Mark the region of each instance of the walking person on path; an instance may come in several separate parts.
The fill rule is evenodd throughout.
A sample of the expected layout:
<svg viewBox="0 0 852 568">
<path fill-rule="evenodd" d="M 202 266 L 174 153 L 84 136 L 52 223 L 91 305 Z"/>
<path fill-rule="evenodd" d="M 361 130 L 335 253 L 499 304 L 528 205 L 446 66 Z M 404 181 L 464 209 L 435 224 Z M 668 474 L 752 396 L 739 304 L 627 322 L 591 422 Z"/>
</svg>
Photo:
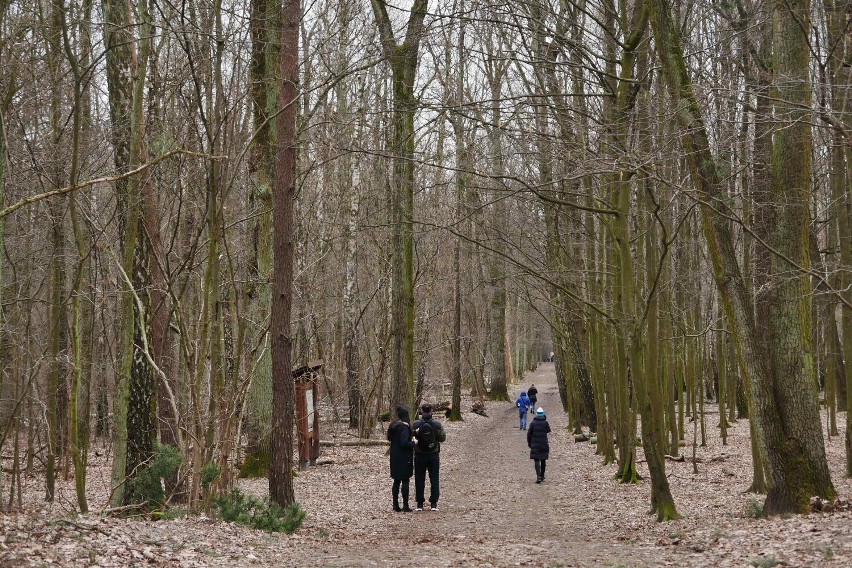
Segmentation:
<svg viewBox="0 0 852 568">
<path fill-rule="evenodd" d="M 535 469 L 537 478 L 536 483 L 544 482 L 545 476 L 546 462 L 549 457 L 549 449 L 548 434 L 552 431 L 546 419 L 544 411 L 542 407 L 536 408 L 536 414 L 528 429 L 527 436 L 528 447 L 530 448 L 530 459 L 534 460 Z"/>
<path fill-rule="evenodd" d="M 440 495 L 439 477 L 440 463 L 440 444 L 446 440 L 446 433 L 439 421 L 432 419 L 432 406 L 424 403 L 421 408 L 421 418 L 415 421 L 412 426 L 416 440 L 414 448 L 414 466 L 416 510 L 422 512 L 425 501 L 425 478 L 428 471 L 430 484 L 430 495 L 429 499 L 431 510 L 438 511 L 438 502 Z"/>
<path fill-rule="evenodd" d="M 409 495 L 410 479 L 413 474 L 413 459 L 415 443 L 413 439 L 413 434 L 410 422 L 410 414 L 407 408 L 397 407 L 396 411 L 397 417 L 390 425 L 387 432 L 387 437 L 390 442 L 390 475 L 394 481 L 392 486 L 393 510 L 397 512 L 411 512 L 412 510 L 409 506 Z M 399 506 L 399 500 L 400 486 L 402 490 L 402 507 Z"/>
<path fill-rule="evenodd" d="M 531 384 L 530 388 L 527 391 L 527 395 L 531 402 L 530 407 L 530 412 L 533 412 L 537 405 L 537 397 L 538 391 L 534 384 Z"/>
<path fill-rule="evenodd" d="M 527 415 L 532 405 L 530 398 L 528 398 L 526 391 L 522 391 L 516 402 L 519 413 L 519 430 L 527 430 Z"/>
</svg>

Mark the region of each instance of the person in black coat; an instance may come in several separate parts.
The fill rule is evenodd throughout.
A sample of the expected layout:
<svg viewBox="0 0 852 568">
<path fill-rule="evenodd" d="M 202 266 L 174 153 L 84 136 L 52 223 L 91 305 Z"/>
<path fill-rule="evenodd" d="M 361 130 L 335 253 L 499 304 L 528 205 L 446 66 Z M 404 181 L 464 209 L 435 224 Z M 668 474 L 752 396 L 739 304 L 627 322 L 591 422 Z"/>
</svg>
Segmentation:
<svg viewBox="0 0 852 568">
<path fill-rule="evenodd" d="M 549 449 L 548 434 L 552 431 L 546 419 L 544 411 L 541 407 L 537 407 L 535 417 L 528 427 L 527 436 L 528 447 L 530 448 L 530 457 L 534 462 L 537 478 L 536 483 L 541 483 L 545 478 L 546 461 L 549 457 Z"/>
<path fill-rule="evenodd" d="M 432 511 L 438 511 L 438 502 L 440 495 L 439 481 L 440 461 L 440 446 L 446 439 L 446 434 L 441 423 L 432 417 L 432 406 L 424 403 L 421 408 L 421 418 L 415 421 L 412 426 L 417 442 L 415 449 L 414 466 L 416 510 L 422 512 L 425 499 L 425 480 L 428 472 L 430 484 L 430 492 L 429 503 Z M 426 428 L 423 427 L 428 424 L 432 434 L 434 446 L 430 448 L 424 447 L 426 440 Z"/>
<path fill-rule="evenodd" d="M 397 512 L 411 512 L 412 510 L 409 506 L 409 483 L 413 473 L 413 455 L 415 444 L 411 427 L 409 411 L 403 407 L 398 407 L 396 411 L 397 417 L 390 425 L 387 432 L 387 437 L 390 442 L 390 474 L 394 481 L 392 486 L 393 504 L 393 510 Z M 403 507 L 399 506 L 400 485 L 402 490 Z"/>
<path fill-rule="evenodd" d="M 533 412 L 537 404 L 537 397 L 538 391 L 534 384 L 531 384 L 530 388 L 527 391 L 527 395 L 530 400 L 532 404 L 529 412 Z"/>
</svg>

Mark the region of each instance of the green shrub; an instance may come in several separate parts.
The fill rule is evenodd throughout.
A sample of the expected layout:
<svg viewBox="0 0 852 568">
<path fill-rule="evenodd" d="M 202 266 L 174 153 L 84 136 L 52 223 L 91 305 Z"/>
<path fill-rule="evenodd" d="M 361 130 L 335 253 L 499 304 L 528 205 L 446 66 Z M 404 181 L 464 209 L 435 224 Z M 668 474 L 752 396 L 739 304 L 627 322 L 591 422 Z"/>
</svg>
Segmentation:
<svg viewBox="0 0 852 568">
<path fill-rule="evenodd" d="M 157 443 L 155 447 L 154 454 L 146 465 L 138 469 L 135 475 L 128 481 L 126 499 L 128 504 L 139 504 L 146 503 L 149 510 L 161 509 L 165 501 L 165 495 L 162 480 L 176 474 L 183 460 L 182 456 L 176 447 Z"/>
<path fill-rule="evenodd" d="M 772 568 L 776 566 L 780 563 L 773 555 L 769 555 L 764 557 L 758 557 L 754 558 L 750 561 L 751 565 L 757 568 Z"/>
<path fill-rule="evenodd" d="M 267 451 L 266 453 L 249 454 L 243 463 L 238 474 L 240 478 L 262 478 L 268 475 L 270 463 L 270 456 Z"/>
<path fill-rule="evenodd" d="M 218 516 L 223 520 L 271 532 L 283 532 L 291 535 L 300 527 L 306 515 L 305 511 L 296 502 L 284 508 L 266 498 L 262 500 L 250 495 L 244 495 L 239 489 L 235 488 L 228 493 L 221 496 L 215 500 L 215 504 Z"/>
<path fill-rule="evenodd" d="M 212 483 L 218 479 L 221 473 L 221 465 L 214 462 L 212 462 L 207 464 L 203 467 L 201 472 L 202 476 L 201 479 L 202 487 L 207 488 Z"/>
<path fill-rule="evenodd" d="M 761 518 L 763 515 L 763 507 L 762 503 L 758 500 L 752 498 L 747 501 L 745 507 L 745 516 L 752 518 Z"/>
<path fill-rule="evenodd" d="M 175 520 L 184 518 L 189 516 L 194 513 L 188 509 L 177 507 L 175 508 L 170 508 L 164 511 L 157 512 L 153 515 L 155 519 L 170 520 Z"/>
</svg>

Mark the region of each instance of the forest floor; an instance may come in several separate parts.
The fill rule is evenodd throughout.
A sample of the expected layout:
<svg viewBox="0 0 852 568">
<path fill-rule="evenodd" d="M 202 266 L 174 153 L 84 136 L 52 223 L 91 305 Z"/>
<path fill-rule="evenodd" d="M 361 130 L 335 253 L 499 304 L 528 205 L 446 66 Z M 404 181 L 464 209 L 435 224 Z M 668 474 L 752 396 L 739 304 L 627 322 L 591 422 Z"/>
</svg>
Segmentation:
<svg viewBox="0 0 852 568">
<path fill-rule="evenodd" d="M 334 463 L 313 467 L 296 477 L 296 497 L 309 515 L 294 535 L 269 534 L 198 515 L 158 522 L 74 514 L 73 482 L 63 482 L 54 505 L 39 503 L 41 478 L 27 481 L 24 512 L 0 516 L 0 566 L 105 566 L 156 565 L 189 567 L 280 566 L 486 566 L 605 567 L 696 566 L 732 567 L 811 566 L 852 566 L 852 514 L 849 510 L 765 520 L 749 517 L 762 496 L 741 493 L 752 482 L 747 420 L 741 420 L 731 427 L 727 447 L 721 444 L 714 414 L 708 414 L 707 446 L 696 448 L 698 473 L 693 473 L 692 446 L 685 447 L 687 462 L 667 462 L 667 472 L 681 520 L 659 523 L 648 513 L 650 490 L 646 467 L 639 447 L 641 483 L 625 486 L 614 481 L 615 466 L 604 466 L 590 443 L 575 443 L 560 408 L 552 363 L 524 377 L 523 388 L 534 382 L 553 430 L 546 482 L 537 485 L 523 430 L 518 429 L 517 412 L 511 403 L 486 403 L 488 418 L 465 412 L 463 422 L 445 424 L 448 440 L 442 445 L 440 511 L 392 513 L 386 447 L 323 447 L 323 456 Z M 832 477 L 842 502 L 852 501 L 852 480 L 844 478 L 843 424 L 839 435 L 826 441 Z M 95 457 L 89 479 L 93 504 L 107 503 L 108 456 Z M 268 489 L 265 480 L 240 480 L 242 491 L 263 496 Z M 346 431 L 325 432 L 325 437 L 349 435 Z M 688 425 L 687 438 L 692 441 L 692 423 Z"/>
</svg>

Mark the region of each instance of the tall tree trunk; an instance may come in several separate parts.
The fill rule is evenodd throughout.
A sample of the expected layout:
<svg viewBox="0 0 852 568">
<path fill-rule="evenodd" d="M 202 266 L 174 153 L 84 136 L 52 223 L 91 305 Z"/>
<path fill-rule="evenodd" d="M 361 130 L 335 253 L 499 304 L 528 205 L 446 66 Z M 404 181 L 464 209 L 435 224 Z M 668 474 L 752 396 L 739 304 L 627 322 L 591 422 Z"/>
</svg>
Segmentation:
<svg viewBox="0 0 852 568">
<path fill-rule="evenodd" d="M 66 241 L 64 219 L 67 197 L 52 198 L 48 204 L 51 226 L 52 249 L 51 262 L 50 339 L 50 359 L 51 363 L 47 394 L 48 440 L 48 451 L 46 481 L 46 501 L 53 501 L 56 472 L 59 466 L 57 462 L 65 455 L 68 423 L 67 418 L 67 380 L 68 370 L 66 362 L 68 354 L 68 313 L 65 301 L 67 276 L 65 255 Z M 62 7 L 56 2 L 51 8 L 47 42 L 48 48 L 48 67 L 51 78 L 50 117 L 52 152 L 52 164 L 50 168 L 50 182 L 55 189 L 65 186 L 64 158 L 61 150 L 63 142 L 61 118 L 62 84 L 60 77 L 61 71 Z"/>
<path fill-rule="evenodd" d="M 129 3 L 121 0 L 103 0 L 104 36 L 112 137 L 115 167 L 118 172 L 124 172 L 143 162 L 144 122 L 143 101 L 146 79 L 149 38 L 141 29 L 139 43 L 133 33 L 134 27 Z M 137 175 L 115 182 L 119 213 L 121 286 L 122 290 L 120 313 L 117 381 L 114 408 L 112 488 L 111 506 L 119 506 L 125 503 L 125 484 L 128 474 L 128 434 L 127 425 L 132 376 L 135 360 L 138 355 L 135 347 L 138 329 L 136 295 L 132 280 L 137 265 L 136 258 L 141 216 L 141 176 Z M 147 13 L 146 0 L 141 0 L 137 8 L 141 16 Z"/>
<path fill-rule="evenodd" d="M 414 370 L 414 257 L 413 244 L 414 200 L 414 118 L 418 103 L 413 91 L 418 62 L 419 48 L 424 29 L 423 23 L 426 13 L 428 0 L 415 0 L 409 15 L 404 43 L 400 44 L 396 40 L 385 0 L 371 0 L 384 56 L 391 68 L 393 84 L 393 111 L 390 149 L 393 157 L 392 178 L 392 203 L 393 251 L 391 357 L 393 386 L 391 396 L 391 408 L 401 405 L 412 407 L 415 399 Z"/>
<path fill-rule="evenodd" d="M 276 122 L 278 62 L 279 46 L 276 35 L 280 27 L 280 2 L 276 0 L 251 0 L 251 21 L 252 57 L 249 71 L 254 133 L 249 168 L 253 178 L 253 187 L 249 196 L 250 207 L 258 215 L 252 230 L 252 261 L 250 271 L 252 283 L 246 289 L 250 304 L 250 312 L 256 323 L 257 342 L 262 346 L 261 354 L 254 368 L 249 391 L 247 395 L 246 428 L 247 443 L 246 462 L 257 473 L 269 463 L 269 438 L 272 416 L 272 382 L 268 319 L 271 312 L 271 287 L 273 256 L 273 224 L 272 220 Z"/>
<path fill-rule="evenodd" d="M 183 452 L 187 450 L 182 440 L 180 420 L 180 402 L 178 398 L 178 384 L 175 377 L 176 365 L 171 328 L 172 301 L 169 292 L 171 285 L 167 271 L 167 251 L 163 241 L 160 216 L 161 206 L 157 198 L 158 193 L 153 177 L 146 174 L 142 187 L 144 236 L 149 246 L 146 271 L 150 280 L 149 305 L 149 323 L 150 329 L 149 354 L 157 369 L 152 378 L 156 392 L 156 401 L 151 403 L 156 409 L 156 422 L 160 443 L 178 448 Z M 164 91 L 159 69 L 158 50 L 152 48 L 150 62 L 150 99 L 148 111 L 151 131 L 146 134 L 151 140 L 161 135 Z M 172 495 L 179 501 L 186 499 L 185 491 L 177 471 L 165 481 L 167 495 Z M 154 31 L 153 20 L 148 28 Z"/>
<path fill-rule="evenodd" d="M 365 412 L 365 403 L 361 385 L 361 360 L 359 348 L 358 334 L 360 318 L 360 307 L 357 293 L 358 257 L 358 235 L 360 202 L 359 187 L 353 183 L 352 162 L 350 155 L 347 150 L 352 140 L 352 129 L 348 124 L 350 109 L 346 91 L 348 83 L 344 80 L 340 80 L 335 87 L 335 96 L 337 105 L 335 137 L 343 155 L 337 158 L 338 164 L 336 178 L 344 196 L 348 193 L 349 205 L 346 223 L 346 261 L 343 297 L 344 321 L 344 353 L 349 410 L 349 428 L 358 428 Z M 338 50 L 337 73 L 342 77 L 349 62 L 350 36 L 349 30 L 352 7 L 349 0 L 344 0 L 339 3 L 338 14 Z"/>
<path fill-rule="evenodd" d="M 493 179 L 490 185 L 492 190 L 492 216 L 490 230 L 486 230 L 485 235 L 493 252 L 486 257 L 490 299 L 488 316 L 490 323 L 488 328 L 487 345 L 490 361 L 491 388 L 490 399 L 498 401 L 509 401 L 508 388 L 508 380 L 505 363 L 506 303 L 506 289 L 504 259 L 505 244 L 502 232 L 506 226 L 505 200 L 500 195 L 504 182 L 505 169 L 503 155 L 502 95 L 503 75 L 501 68 L 488 76 L 491 92 L 490 126 L 488 130 L 491 173 Z"/>
<path fill-rule="evenodd" d="M 635 462 L 636 414 L 636 403 L 631 395 L 631 382 L 634 389 L 644 380 L 642 373 L 642 358 L 644 346 L 640 341 L 642 336 L 640 323 L 636 312 L 636 294 L 634 275 L 634 264 L 630 243 L 630 213 L 632 190 L 630 181 L 634 172 L 625 169 L 614 173 L 609 181 L 612 198 L 617 213 L 610 222 L 609 227 L 614 246 L 614 277 L 616 326 L 617 388 L 616 406 L 618 426 L 619 462 L 618 479 L 624 483 L 635 483 L 638 479 Z M 637 91 L 634 85 L 636 50 L 647 28 L 647 8 L 642 4 L 638 4 L 630 16 L 630 25 L 620 61 L 621 69 L 616 88 L 611 131 L 612 145 L 616 159 L 620 161 L 628 148 L 630 114 L 633 108 Z"/>
<path fill-rule="evenodd" d="M 0 100 L 0 212 L 5 208 L 5 183 L 7 152 L 5 117 L 11 98 L 12 89 L 10 87 L 8 92 Z M 4 283 L 3 262 L 0 260 L 0 330 L 7 328 L 7 316 L 6 311 L 3 307 L 3 291 Z M 4 217 L 0 215 L 0 251 L 5 250 L 5 228 Z M 0 5 L 0 30 L 3 26 L 8 2 L 2 1 Z M 4 510 L 2 494 L 3 480 L 3 468 L 0 466 L 0 511 Z M 5 339 L 4 333 L 0 332 L 0 353 L 4 352 Z M 0 60 L 2 60 L 3 46 L 0 42 Z M 10 81 L 14 84 L 15 75 L 11 73 Z M 19 429 L 16 429 L 16 441 L 17 443 Z M 3 357 L 2 361 L 7 361 L 7 357 Z M 19 463 L 15 455 L 15 464 Z M 0 383 L 2 383 L 2 375 L 0 375 Z M 0 368 L 0 374 L 4 370 Z"/>
<path fill-rule="evenodd" d="M 277 222 L 274 233 L 274 258 L 271 330 L 273 393 L 273 414 L 269 479 L 270 498 L 281 506 L 287 506 L 295 502 L 293 478 L 293 441 L 292 434 L 294 422 L 295 388 L 292 373 L 292 336 L 291 325 L 295 221 L 295 190 L 296 158 L 298 143 L 296 128 L 297 104 L 299 93 L 299 24 L 301 17 L 301 4 L 299 0 L 285 0 L 280 29 L 280 67 L 278 101 L 279 113 L 276 123 L 276 150 L 273 201 L 273 217 Z"/>
<path fill-rule="evenodd" d="M 845 365 L 843 381 L 847 400 L 845 447 L 846 451 L 846 477 L 852 477 L 852 328 L 852 283 L 852 264 L 852 173 L 849 168 L 852 155 L 848 125 L 852 116 L 848 107 L 850 100 L 849 80 L 850 72 L 848 60 L 851 47 L 847 38 L 844 43 L 841 37 L 848 36 L 849 12 L 852 5 L 848 0 L 834 0 L 828 3 L 829 28 L 831 45 L 842 44 L 843 48 L 834 50 L 832 65 L 833 107 L 841 110 L 847 129 L 842 135 L 838 135 L 835 144 L 834 177 L 832 197 L 836 240 L 839 251 L 839 267 L 833 280 L 834 290 L 840 290 L 845 304 L 841 309 L 841 318 L 842 352 Z"/>
<path fill-rule="evenodd" d="M 90 434 L 89 422 L 95 297 L 91 273 L 94 252 L 88 227 L 80 218 L 77 195 L 73 193 L 69 197 L 69 209 L 77 252 L 77 267 L 72 281 L 71 298 L 72 305 L 71 340 L 75 363 L 73 368 L 70 396 L 70 442 L 77 502 L 81 513 L 89 512 L 86 494 L 87 463 Z M 76 186 L 80 178 L 81 143 L 90 142 L 91 126 L 91 92 L 89 70 L 92 49 L 91 26 L 92 0 L 85 0 L 83 4 L 83 17 L 78 29 L 80 48 L 79 55 L 72 54 L 65 9 L 61 11 L 63 41 L 74 78 L 74 100 L 72 126 L 72 147 L 69 183 Z"/>
<path fill-rule="evenodd" d="M 453 299 L 452 380 L 451 421 L 462 421 L 461 407 L 462 371 L 462 315 L 463 301 L 461 267 L 461 261 L 463 242 L 461 235 L 456 235 L 453 252 L 453 270 L 454 274 L 453 289 Z M 465 132 L 463 115 L 451 114 L 450 122 L 453 129 L 454 142 L 456 149 L 455 193 L 456 203 L 455 220 L 460 226 L 466 215 L 466 205 L 469 188 L 468 172 L 471 166 L 469 147 Z M 465 22 L 461 21 L 457 46 L 457 71 L 452 80 L 452 105 L 461 109 L 464 99 L 464 86 Z M 463 1 L 459 8 L 463 9 Z"/>
</svg>

